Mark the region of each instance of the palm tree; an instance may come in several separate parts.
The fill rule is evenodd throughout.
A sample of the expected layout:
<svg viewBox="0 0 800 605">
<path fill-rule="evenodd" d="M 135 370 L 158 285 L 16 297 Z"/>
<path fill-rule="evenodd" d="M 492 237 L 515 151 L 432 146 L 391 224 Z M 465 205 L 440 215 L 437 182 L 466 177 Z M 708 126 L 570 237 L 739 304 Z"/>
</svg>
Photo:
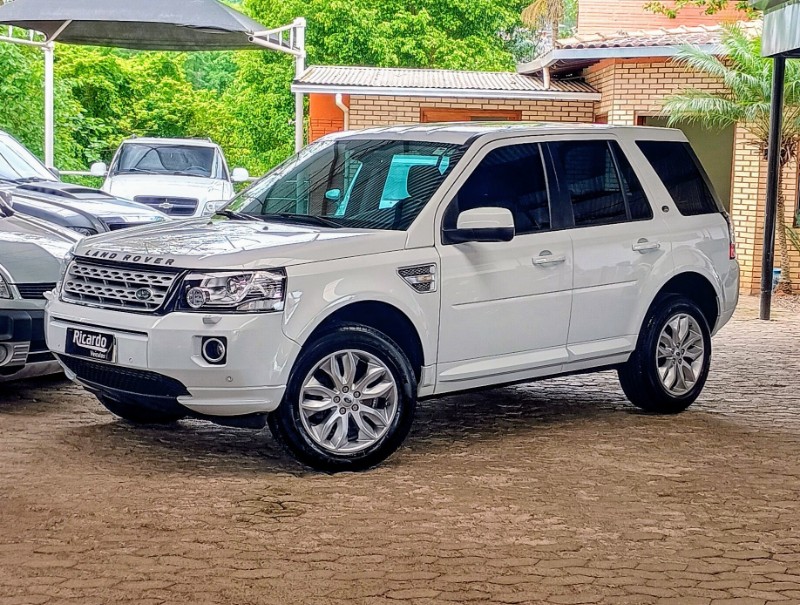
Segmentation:
<svg viewBox="0 0 800 605">
<path fill-rule="evenodd" d="M 534 1 L 523 10 L 521 16 L 523 24 L 532 29 L 543 27 L 549 27 L 553 46 L 554 46 L 559 37 L 560 25 L 565 13 L 564 0 L 532 0 Z"/>
<path fill-rule="evenodd" d="M 675 60 L 690 68 L 715 77 L 723 82 L 728 90 L 719 93 L 689 89 L 668 98 L 664 104 L 664 113 L 668 115 L 671 126 L 681 122 L 695 122 L 710 128 L 723 128 L 738 124 L 753 135 L 762 154 L 766 157 L 769 134 L 771 87 L 773 62 L 761 56 L 761 42 L 759 38 L 749 36 L 740 27 L 730 26 L 724 32 L 723 45 L 727 53 L 723 60 L 696 47 L 682 47 Z M 779 252 L 782 277 L 779 290 L 786 293 L 792 292 L 787 238 L 789 231 L 785 218 L 785 200 L 781 186 L 791 161 L 797 159 L 800 142 L 800 64 L 789 61 L 786 69 L 785 108 L 780 144 L 779 194 L 777 211 Z"/>
</svg>

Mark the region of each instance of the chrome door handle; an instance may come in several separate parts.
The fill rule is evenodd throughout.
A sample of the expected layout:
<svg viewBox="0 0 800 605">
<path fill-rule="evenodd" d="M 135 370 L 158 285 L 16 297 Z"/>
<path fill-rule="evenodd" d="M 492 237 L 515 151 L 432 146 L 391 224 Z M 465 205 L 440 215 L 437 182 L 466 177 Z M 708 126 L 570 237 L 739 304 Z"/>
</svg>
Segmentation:
<svg viewBox="0 0 800 605">
<path fill-rule="evenodd" d="M 636 243 L 632 245 L 632 250 L 637 252 L 644 253 L 655 251 L 661 248 L 661 242 L 650 242 L 643 238 Z"/>
<path fill-rule="evenodd" d="M 566 256 L 563 255 L 559 256 L 553 256 L 551 252 L 547 250 L 541 252 L 539 256 L 532 259 L 533 264 L 536 266 L 545 266 L 559 264 L 566 262 Z"/>
</svg>

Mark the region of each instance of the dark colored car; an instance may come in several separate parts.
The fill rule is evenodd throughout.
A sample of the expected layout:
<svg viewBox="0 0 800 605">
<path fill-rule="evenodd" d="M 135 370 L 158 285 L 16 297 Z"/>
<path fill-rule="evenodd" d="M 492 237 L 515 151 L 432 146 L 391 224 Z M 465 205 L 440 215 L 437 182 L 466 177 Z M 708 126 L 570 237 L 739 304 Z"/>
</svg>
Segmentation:
<svg viewBox="0 0 800 605">
<path fill-rule="evenodd" d="M 96 189 L 62 182 L 31 153 L 15 139 L 0 130 L 0 190 L 5 190 L 12 195 L 14 208 L 17 212 L 45 220 L 85 235 L 91 235 L 130 227 L 157 223 L 167 219 L 166 215 L 143 204 L 117 198 Z"/>
</svg>

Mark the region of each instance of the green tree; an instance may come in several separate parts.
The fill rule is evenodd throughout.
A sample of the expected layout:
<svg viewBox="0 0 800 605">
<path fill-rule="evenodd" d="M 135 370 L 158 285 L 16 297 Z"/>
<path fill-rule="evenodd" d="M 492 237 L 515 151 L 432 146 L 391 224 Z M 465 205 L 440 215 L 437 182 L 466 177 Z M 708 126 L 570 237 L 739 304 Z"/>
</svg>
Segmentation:
<svg viewBox="0 0 800 605">
<path fill-rule="evenodd" d="M 750 132 L 756 141 L 760 151 L 765 157 L 769 135 L 771 88 L 773 62 L 760 56 L 761 39 L 748 37 L 740 28 L 733 26 L 726 29 L 723 39 L 726 55 L 725 61 L 696 47 L 684 47 L 678 52 L 677 61 L 692 69 L 717 78 L 725 84 L 726 91 L 718 93 L 689 89 L 668 98 L 664 105 L 664 111 L 669 117 L 670 125 L 685 121 L 700 123 L 711 128 L 722 128 L 737 124 Z M 780 142 L 780 183 L 784 181 L 789 164 L 797 159 L 800 140 L 800 65 L 790 61 L 787 66 L 784 119 Z M 791 293 L 792 289 L 787 239 L 789 229 L 785 219 L 785 200 L 780 184 L 777 214 L 778 230 L 778 244 L 782 274 L 781 291 Z"/>
</svg>

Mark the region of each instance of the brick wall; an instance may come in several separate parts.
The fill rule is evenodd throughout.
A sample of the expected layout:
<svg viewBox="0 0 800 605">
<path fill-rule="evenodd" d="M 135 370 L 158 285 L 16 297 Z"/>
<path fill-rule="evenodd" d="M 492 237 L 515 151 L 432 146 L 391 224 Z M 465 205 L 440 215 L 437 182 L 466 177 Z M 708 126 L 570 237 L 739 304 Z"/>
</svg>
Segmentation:
<svg viewBox="0 0 800 605">
<path fill-rule="evenodd" d="M 586 81 L 601 93 L 602 97 L 597 110 L 598 115 L 608 115 L 608 122 L 612 124 L 628 125 L 635 124 L 638 116 L 660 115 L 664 99 L 668 96 L 689 88 L 719 92 L 724 90 L 724 86 L 717 79 L 691 71 L 667 59 L 645 59 L 643 60 L 609 60 L 597 64 L 586 71 Z"/>
<path fill-rule="evenodd" d="M 730 8 L 714 15 L 706 15 L 701 7 L 687 7 L 680 12 L 676 19 L 670 19 L 644 10 L 645 0 L 579 0 L 578 34 L 613 33 L 620 31 L 632 31 L 662 28 L 673 28 L 685 25 L 716 25 L 722 22 L 740 20 L 746 18 L 744 14 Z"/>
<path fill-rule="evenodd" d="M 354 130 L 376 126 L 421 122 L 421 108 L 504 110 L 521 111 L 523 121 L 538 121 L 542 120 L 555 121 L 593 122 L 595 112 L 595 101 L 552 101 L 548 100 L 526 101 L 486 99 L 444 99 L 437 97 L 409 97 L 357 96 L 353 95 L 350 99 L 350 125 Z"/>
</svg>

